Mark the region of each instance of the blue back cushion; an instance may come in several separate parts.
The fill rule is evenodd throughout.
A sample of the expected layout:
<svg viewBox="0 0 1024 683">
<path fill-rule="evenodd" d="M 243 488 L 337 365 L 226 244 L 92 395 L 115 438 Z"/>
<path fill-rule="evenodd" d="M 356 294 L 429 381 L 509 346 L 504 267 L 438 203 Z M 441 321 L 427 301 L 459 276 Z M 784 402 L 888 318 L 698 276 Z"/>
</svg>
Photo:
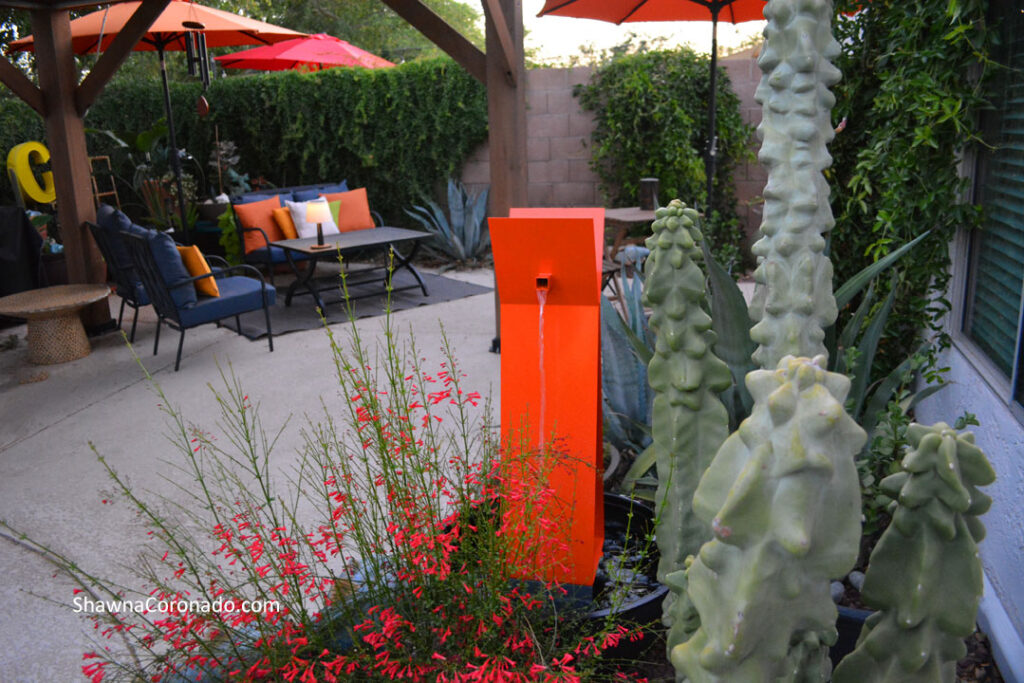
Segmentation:
<svg viewBox="0 0 1024 683">
<path fill-rule="evenodd" d="M 112 234 L 114 238 L 109 240 L 111 252 L 115 263 L 110 266 L 123 270 L 131 268 L 132 262 L 127 248 L 116 233 L 126 230 L 131 224 L 131 220 L 123 213 L 117 209 L 107 204 L 100 204 L 97 210 L 97 225 L 106 230 L 108 234 Z"/>
<path fill-rule="evenodd" d="M 338 184 L 325 185 L 307 189 L 293 191 L 293 201 L 300 202 L 306 202 L 317 198 L 322 194 L 327 194 L 348 191 L 347 181 L 343 181 Z"/>
<path fill-rule="evenodd" d="M 148 232 L 148 238 L 149 246 L 158 267 L 168 287 L 173 300 L 179 309 L 189 309 L 197 304 L 197 296 L 193 285 L 173 287 L 178 283 L 191 277 L 184 265 L 173 240 L 168 234 L 153 230 Z M 132 226 L 140 230 L 146 230 L 137 226 Z"/>
<path fill-rule="evenodd" d="M 309 189 L 297 190 L 292 193 L 294 202 L 305 202 L 318 198 L 320 190 L 317 188 L 311 188 Z"/>
<path fill-rule="evenodd" d="M 342 180 L 340 183 L 331 185 L 325 185 L 318 191 L 323 194 L 330 194 L 342 192 L 347 192 L 349 189 L 347 185 L 347 180 Z"/>
<path fill-rule="evenodd" d="M 235 203 L 240 204 L 246 204 L 276 197 L 280 199 L 280 195 L 276 193 L 267 193 L 263 194 L 250 194 L 241 196 Z"/>
</svg>

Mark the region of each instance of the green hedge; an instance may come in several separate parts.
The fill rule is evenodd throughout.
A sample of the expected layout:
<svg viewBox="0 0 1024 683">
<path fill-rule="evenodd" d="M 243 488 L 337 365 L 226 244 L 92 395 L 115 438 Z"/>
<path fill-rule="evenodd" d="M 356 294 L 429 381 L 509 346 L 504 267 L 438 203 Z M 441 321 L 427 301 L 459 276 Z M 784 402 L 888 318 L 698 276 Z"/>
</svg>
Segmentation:
<svg viewBox="0 0 1024 683">
<path fill-rule="evenodd" d="M 392 223 L 406 220 L 401 210 L 419 200 L 419 192 L 432 192 L 450 176 L 457 175 L 463 161 L 487 136 L 486 90 L 450 59 L 431 59 L 380 70 L 335 69 L 311 74 L 287 72 L 215 79 L 205 94 L 212 112 L 201 120 L 195 107 L 202 90 L 198 82 L 171 83 L 178 146 L 186 149 L 197 160 L 186 169 L 201 168 L 209 177 L 205 186 L 217 186 L 207 163 L 218 130 L 220 140 L 234 140 L 241 157 L 239 171 L 280 186 L 306 184 L 347 179 L 351 187 L 367 187 L 372 206 Z M 89 111 L 85 123 L 90 128 L 140 132 L 164 116 L 161 85 L 157 79 L 108 87 Z M 41 122 L 27 107 L 13 100 L 0 100 L 0 142 L 5 150 L 26 139 L 43 139 Z M 88 135 L 90 154 L 110 154 L 119 177 L 130 179 L 134 170 L 126 155 L 102 135 Z"/>
</svg>

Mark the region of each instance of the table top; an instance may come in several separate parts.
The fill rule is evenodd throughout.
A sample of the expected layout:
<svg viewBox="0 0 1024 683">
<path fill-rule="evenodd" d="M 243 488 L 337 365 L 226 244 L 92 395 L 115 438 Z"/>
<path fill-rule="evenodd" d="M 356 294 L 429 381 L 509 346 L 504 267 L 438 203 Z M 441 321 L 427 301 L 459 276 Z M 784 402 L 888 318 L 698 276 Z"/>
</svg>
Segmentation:
<svg viewBox="0 0 1024 683">
<path fill-rule="evenodd" d="M 400 228 L 383 226 L 378 228 L 351 231 L 324 236 L 324 243 L 328 248 L 316 249 L 317 241 L 316 237 L 292 239 L 273 242 L 271 245 L 311 255 L 332 254 L 373 246 L 378 246 L 418 240 L 431 237 L 430 233 Z"/>
<path fill-rule="evenodd" d="M 71 284 L 53 286 L 25 291 L 0 298 L 0 314 L 18 317 L 23 317 L 76 309 L 106 298 L 111 293 L 107 284 Z"/>
<path fill-rule="evenodd" d="M 641 223 L 645 222 L 649 223 L 655 221 L 655 210 L 645 210 L 638 207 L 623 207 L 623 208 L 605 209 L 605 218 L 607 222 L 622 223 Z"/>
</svg>

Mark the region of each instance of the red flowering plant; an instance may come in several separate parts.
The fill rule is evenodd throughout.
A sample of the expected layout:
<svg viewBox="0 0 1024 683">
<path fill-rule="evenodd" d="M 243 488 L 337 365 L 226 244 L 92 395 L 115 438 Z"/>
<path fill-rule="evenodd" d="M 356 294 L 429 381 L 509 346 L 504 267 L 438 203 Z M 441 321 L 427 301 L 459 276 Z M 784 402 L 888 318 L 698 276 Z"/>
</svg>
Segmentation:
<svg viewBox="0 0 1024 683">
<path fill-rule="evenodd" d="M 85 572 L 75 563 L 41 546 L 93 600 L 120 601 L 120 609 L 104 609 L 91 616 L 101 637 L 95 651 L 86 654 L 82 672 L 92 680 L 329 682 L 358 680 L 467 681 L 580 681 L 601 677 L 626 678 L 602 662 L 602 651 L 638 634 L 610 622 L 591 623 L 565 607 L 560 585 L 520 581 L 529 568 L 565 561 L 567 542 L 546 514 L 554 493 L 543 482 L 558 458 L 571 457 L 554 449 L 503 448 L 479 394 L 466 390 L 449 346 L 437 372 L 424 372 L 413 341 L 400 347 L 387 323 L 384 343 L 371 359 L 353 324 L 350 342 L 341 345 L 327 328 L 340 388 L 338 407 L 323 399 L 323 414 L 303 428 L 300 457 L 292 474 L 283 478 L 270 463 L 280 432 L 269 438 L 254 404 L 234 377 L 222 372 L 222 388 L 214 391 L 220 410 L 216 434 L 188 423 L 156 387 L 182 457 L 186 501 L 147 503 L 100 457 L 118 490 L 149 524 L 157 542 L 135 565 L 141 587 L 129 588 Z M 502 514 L 503 503 L 515 499 L 522 514 Z"/>
</svg>

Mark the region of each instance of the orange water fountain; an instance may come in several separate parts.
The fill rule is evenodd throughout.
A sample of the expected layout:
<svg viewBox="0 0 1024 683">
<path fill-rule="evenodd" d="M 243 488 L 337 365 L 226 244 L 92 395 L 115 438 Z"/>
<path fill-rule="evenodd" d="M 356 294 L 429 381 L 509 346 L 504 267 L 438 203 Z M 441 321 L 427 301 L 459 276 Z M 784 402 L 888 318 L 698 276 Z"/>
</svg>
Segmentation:
<svg viewBox="0 0 1024 683">
<path fill-rule="evenodd" d="M 600 208 L 560 209 L 511 209 L 510 217 L 489 219 L 500 305 L 501 371 L 501 421 L 503 442 L 513 448 L 542 450 L 553 443 L 559 456 L 547 482 L 556 492 L 546 516 L 556 522 L 571 551 L 564 564 L 536 567 L 532 577 L 590 589 L 601 556 L 604 534 L 602 472 L 603 467 L 600 359 L 600 284 L 605 211 Z M 518 514 L 513 500 L 505 514 Z"/>
</svg>

